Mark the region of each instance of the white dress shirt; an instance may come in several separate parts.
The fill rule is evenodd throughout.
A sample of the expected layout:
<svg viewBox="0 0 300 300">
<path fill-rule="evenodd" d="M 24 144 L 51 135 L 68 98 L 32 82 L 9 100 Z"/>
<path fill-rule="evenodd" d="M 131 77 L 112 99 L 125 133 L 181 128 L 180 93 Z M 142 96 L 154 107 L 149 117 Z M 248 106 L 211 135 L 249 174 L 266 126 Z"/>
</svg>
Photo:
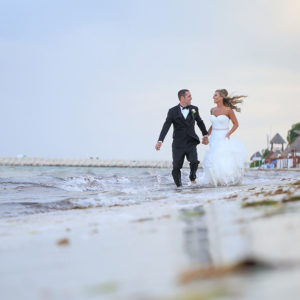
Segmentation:
<svg viewBox="0 0 300 300">
<path fill-rule="evenodd" d="M 189 113 L 189 109 L 183 109 L 183 108 L 180 104 L 180 108 L 183 115 L 185 119 L 186 119 Z"/>
</svg>

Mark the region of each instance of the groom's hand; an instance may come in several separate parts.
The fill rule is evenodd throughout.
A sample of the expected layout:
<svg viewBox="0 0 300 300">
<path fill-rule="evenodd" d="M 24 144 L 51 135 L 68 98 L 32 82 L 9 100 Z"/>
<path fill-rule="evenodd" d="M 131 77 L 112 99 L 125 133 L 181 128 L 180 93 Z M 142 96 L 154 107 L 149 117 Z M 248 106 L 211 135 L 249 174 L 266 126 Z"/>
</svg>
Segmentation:
<svg viewBox="0 0 300 300">
<path fill-rule="evenodd" d="M 162 142 L 160 141 L 158 141 L 155 147 L 156 150 L 159 151 L 162 145 Z"/>
<path fill-rule="evenodd" d="M 209 142 L 208 137 L 203 137 L 202 142 L 203 143 L 201 144 L 208 145 Z"/>
</svg>

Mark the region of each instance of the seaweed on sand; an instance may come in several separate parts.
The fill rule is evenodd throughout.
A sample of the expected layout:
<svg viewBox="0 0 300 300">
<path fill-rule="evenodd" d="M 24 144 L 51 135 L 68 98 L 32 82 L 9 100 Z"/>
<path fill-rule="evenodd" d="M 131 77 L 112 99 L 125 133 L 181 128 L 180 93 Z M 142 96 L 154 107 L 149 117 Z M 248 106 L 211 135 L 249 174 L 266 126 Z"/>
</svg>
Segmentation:
<svg viewBox="0 0 300 300">
<path fill-rule="evenodd" d="M 223 199 L 231 199 L 239 197 L 238 196 L 238 194 L 232 194 L 228 196 Z"/>
<path fill-rule="evenodd" d="M 141 218 L 131 221 L 134 222 L 143 222 L 152 221 L 155 219 L 151 217 L 144 217 L 146 218 Z"/>
<path fill-rule="evenodd" d="M 300 180 L 296 180 L 298 181 L 292 183 L 291 185 L 298 186 L 300 187 Z"/>
<path fill-rule="evenodd" d="M 118 284 L 115 282 L 103 282 L 105 283 L 101 283 L 88 287 L 87 289 L 87 293 L 91 296 L 100 296 L 115 293 L 118 289 Z"/>
<path fill-rule="evenodd" d="M 288 198 L 283 199 L 282 202 L 286 203 L 287 202 L 291 202 L 300 201 L 300 195 L 293 195 Z"/>
<path fill-rule="evenodd" d="M 226 266 L 221 266 L 217 267 L 213 266 L 205 267 L 206 268 L 201 267 L 186 271 L 181 274 L 178 281 L 182 284 L 185 284 L 196 280 L 210 278 L 221 277 L 233 274 L 233 273 L 240 272 L 256 271 L 261 270 L 271 269 L 274 267 L 269 264 L 255 259 L 250 257 L 251 258 L 246 258 L 234 264 Z"/>
<path fill-rule="evenodd" d="M 186 209 L 182 209 L 181 212 L 183 217 L 198 217 L 204 215 L 205 213 L 204 209 L 200 206 L 197 206 L 197 207 Z"/>
<path fill-rule="evenodd" d="M 206 291 L 202 289 L 198 291 L 187 291 L 183 293 L 180 295 L 172 296 L 174 297 L 163 298 L 160 300 L 204 300 L 225 299 L 230 299 L 235 298 L 234 295 L 230 295 L 233 293 L 229 293 L 226 289 L 217 287 L 214 287 Z M 233 297 L 228 297 L 231 296 Z"/>
<path fill-rule="evenodd" d="M 56 242 L 56 245 L 61 246 L 65 246 L 70 244 L 70 240 L 67 238 L 63 238 L 59 240 Z"/>
<path fill-rule="evenodd" d="M 86 209 L 90 208 L 89 207 L 79 206 L 76 206 L 72 207 L 73 210 L 78 209 L 78 210 L 83 209 L 81 210 Z"/>
<path fill-rule="evenodd" d="M 186 212 L 185 211 L 184 216 L 189 217 L 195 217 L 204 215 L 204 212 L 200 211 L 195 211 L 193 212 Z"/>
<path fill-rule="evenodd" d="M 265 199 L 263 200 L 252 202 L 246 202 L 242 204 L 242 206 L 243 208 L 250 207 L 264 206 L 277 205 L 280 203 L 277 201 L 272 200 L 268 199 Z"/>
</svg>

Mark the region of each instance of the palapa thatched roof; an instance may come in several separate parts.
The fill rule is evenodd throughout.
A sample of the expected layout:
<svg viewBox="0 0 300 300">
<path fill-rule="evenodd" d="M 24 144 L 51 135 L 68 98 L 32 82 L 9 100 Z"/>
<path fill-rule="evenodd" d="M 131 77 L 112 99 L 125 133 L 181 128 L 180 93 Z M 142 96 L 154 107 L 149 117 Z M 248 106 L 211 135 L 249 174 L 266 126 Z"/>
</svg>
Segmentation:
<svg viewBox="0 0 300 300">
<path fill-rule="evenodd" d="M 288 145 L 285 151 L 283 152 L 288 153 L 289 153 L 293 151 L 300 152 L 300 130 L 295 130 L 295 133 L 299 134 L 298 135 L 298 136 L 292 144 Z"/>
<path fill-rule="evenodd" d="M 262 156 L 260 152 L 258 152 L 254 153 L 251 157 L 250 160 L 254 160 L 252 159 L 256 157 L 257 158 L 262 158 Z"/>
<path fill-rule="evenodd" d="M 279 133 L 278 133 L 271 139 L 270 143 L 273 144 L 282 144 L 286 143 L 284 139 L 281 137 Z"/>
<path fill-rule="evenodd" d="M 293 151 L 300 152 L 300 135 L 292 144 L 288 146 L 285 152 L 291 153 L 289 152 Z"/>
</svg>

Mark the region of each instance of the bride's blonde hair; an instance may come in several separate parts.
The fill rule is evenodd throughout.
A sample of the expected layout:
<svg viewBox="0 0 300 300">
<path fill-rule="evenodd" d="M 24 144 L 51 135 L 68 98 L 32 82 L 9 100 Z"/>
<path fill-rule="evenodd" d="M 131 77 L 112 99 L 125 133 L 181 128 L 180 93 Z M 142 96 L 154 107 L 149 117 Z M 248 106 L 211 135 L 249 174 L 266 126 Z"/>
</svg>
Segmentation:
<svg viewBox="0 0 300 300">
<path fill-rule="evenodd" d="M 229 97 L 228 95 L 228 91 L 225 89 L 219 89 L 215 91 L 221 95 L 219 96 L 223 97 L 223 101 L 224 105 L 233 109 L 237 111 L 238 112 L 242 111 L 241 110 L 240 108 L 236 106 L 237 104 L 242 103 L 243 103 L 243 99 L 247 97 L 248 96 L 242 95 Z"/>
</svg>

